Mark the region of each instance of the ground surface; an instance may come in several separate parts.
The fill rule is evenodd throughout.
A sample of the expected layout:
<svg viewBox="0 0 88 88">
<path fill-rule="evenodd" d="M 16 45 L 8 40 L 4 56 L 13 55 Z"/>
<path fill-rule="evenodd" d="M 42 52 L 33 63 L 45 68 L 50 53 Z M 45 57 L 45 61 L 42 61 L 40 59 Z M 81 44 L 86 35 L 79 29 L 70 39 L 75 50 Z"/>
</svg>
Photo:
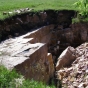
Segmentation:
<svg viewBox="0 0 88 88">
<path fill-rule="evenodd" d="M 30 7 L 28 8 L 33 8 L 36 10 L 53 9 L 57 9 L 55 10 L 59 9 L 63 10 L 62 9 L 77 10 L 77 8 L 74 8 L 76 7 L 72 4 L 78 0 L 0 0 L 0 18 L 5 18 L 5 16 L 3 16 L 3 12 L 8 11 L 12 11 L 16 9 L 25 8 Z"/>
</svg>

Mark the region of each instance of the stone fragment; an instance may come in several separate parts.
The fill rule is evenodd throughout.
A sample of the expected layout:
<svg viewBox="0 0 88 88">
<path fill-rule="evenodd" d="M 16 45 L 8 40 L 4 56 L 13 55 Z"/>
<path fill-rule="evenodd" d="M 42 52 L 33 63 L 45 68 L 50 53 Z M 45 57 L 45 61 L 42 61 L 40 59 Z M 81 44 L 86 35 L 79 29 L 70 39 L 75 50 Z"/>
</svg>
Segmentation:
<svg viewBox="0 0 88 88">
<path fill-rule="evenodd" d="M 54 75 L 54 70 L 55 72 L 54 66 L 53 57 L 52 59 L 52 55 L 53 54 L 49 53 L 48 52 L 47 57 L 49 65 L 49 75 L 51 79 Z"/>
<path fill-rule="evenodd" d="M 60 70 L 58 69 L 65 67 L 72 65 L 71 64 L 76 58 L 74 54 L 75 53 L 75 49 L 72 47 L 70 46 L 66 48 L 59 57 L 56 65 L 56 70 Z"/>
</svg>

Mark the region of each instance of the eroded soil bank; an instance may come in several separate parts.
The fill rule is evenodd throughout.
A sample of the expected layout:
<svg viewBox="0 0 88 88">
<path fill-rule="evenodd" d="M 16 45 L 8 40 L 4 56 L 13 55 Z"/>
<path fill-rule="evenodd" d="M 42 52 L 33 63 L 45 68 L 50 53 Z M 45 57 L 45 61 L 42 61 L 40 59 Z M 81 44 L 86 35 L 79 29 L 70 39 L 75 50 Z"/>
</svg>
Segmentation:
<svg viewBox="0 0 88 88">
<path fill-rule="evenodd" d="M 44 26 L 48 25 L 53 24 L 55 25 L 54 29 L 58 29 L 57 28 L 60 30 L 61 29 L 68 28 L 70 25 L 72 21 L 72 17 L 74 16 L 75 12 L 73 11 L 67 11 L 65 10 L 61 11 L 48 10 L 44 11 L 42 13 L 42 11 L 34 13 L 34 12 L 25 13 L 23 14 L 19 14 L 10 18 L 3 20 L 5 21 L 0 21 L 0 36 L 1 34 L 0 38 L 0 42 L 1 41 L 10 37 L 13 37 L 18 36 L 24 34 L 33 30 L 37 30 L 36 29 L 41 27 Z M 58 28 L 59 24 L 61 28 Z"/>
<path fill-rule="evenodd" d="M 25 13 L 20 15 L 20 14 L 7 19 L 3 21 L 0 21 L 0 33 L 1 51 L 3 58 L 7 58 L 5 55 L 7 56 L 6 52 L 9 49 L 10 52 L 7 52 L 8 53 L 10 54 L 10 58 L 15 58 L 11 60 L 13 60 L 18 58 L 19 56 L 21 61 L 19 64 L 19 61 L 15 64 L 11 66 L 17 69 L 17 71 L 18 71 L 22 73 L 26 78 L 34 78 L 35 80 L 44 81 L 48 83 L 52 82 L 52 79 L 56 80 L 55 75 L 55 67 L 57 60 L 57 59 L 63 50 L 70 46 L 76 47 L 85 42 L 88 41 L 88 23 L 76 23 L 72 24 L 72 17 L 73 19 L 75 15 L 75 11 L 69 10 L 71 11 L 65 10 L 61 11 L 47 10 L 46 11 L 42 11 L 34 13 L 34 12 Z M 15 45 L 16 48 L 20 46 L 20 45 L 29 47 L 23 47 L 25 48 L 21 49 L 12 50 L 15 47 L 11 45 Z M 9 62 L 5 65 L 9 68 L 8 64 L 12 62 Z M 6 51 L 4 45 L 5 43 L 7 47 L 6 48 Z M 35 50 L 33 45 L 31 44 L 35 44 L 35 48 L 36 48 Z M 10 50 L 14 51 L 12 54 Z M 33 40 L 30 40 L 30 38 L 33 38 Z M 5 42 L 3 41 L 7 39 L 7 41 Z M 18 52 L 14 54 L 16 51 L 20 51 Z M 36 42 L 37 44 L 39 46 L 36 46 Z M 11 49 L 10 47 L 12 46 L 13 48 Z M 28 68 L 25 68 L 25 64 L 26 66 Z M 9 61 L 9 57 L 8 56 L 8 61 Z M 27 58 L 30 57 L 30 60 Z M 15 42 L 13 42 L 14 40 L 15 38 Z M 5 60 L 3 61 L 3 65 Z M 8 44 L 9 42 L 11 43 L 9 44 Z M 24 44 L 24 45 L 21 44 L 25 43 Z M 27 45 L 30 44 L 32 45 L 28 45 L 30 46 Z M 4 54 L 2 53 L 3 51 L 4 53 Z M 42 70 L 40 69 L 43 68 Z M 4 51 L 3 49 L 4 47 Z M 2 58 L 1 56 L 0 58 Z M 16 40 L 17 39 L 19 40 Z M 20 40 L 21 39 L 23 40 Z M 19 43 L 20 41 L 20 44 Z M 33 54 L 30 54 L 31 53 Z M 38 67 L 39 66 L 41 67 Z"/>
</svg>

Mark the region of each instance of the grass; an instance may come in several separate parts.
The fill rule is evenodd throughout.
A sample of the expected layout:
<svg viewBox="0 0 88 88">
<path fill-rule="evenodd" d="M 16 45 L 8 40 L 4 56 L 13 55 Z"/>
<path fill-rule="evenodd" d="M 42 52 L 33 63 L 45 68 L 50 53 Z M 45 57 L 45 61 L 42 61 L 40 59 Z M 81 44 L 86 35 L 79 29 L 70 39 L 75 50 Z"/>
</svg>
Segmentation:
<svg viewBox="0 0 88 88">
<path fill-rule="evenodd" d="M 76 10 L 78 9 L 74 7 L 73 4 L 73 3 L 77 1 L 78 0 L 0 0 L 0 18 L 5 18 L 2 14 L 3 12 L 8 11 L 12 11 L 16 9 L 23 8 L 28 8 L 26 7 L 33 8 L 34 8 L 35 11 L 49 9 L 61 10 L 64 9 L 72 10 Z"/>
<path fill-rule="evenodd" d="M 25 81 L 24 81 L 22 86 L 20 87 L 23 88 L 57 88 L 53 85 L 49 86 L 45 84 L 44 84 L 41 82 L 37 82 L 33 80 L 29 81 L 31 80 L 27 80 Z"/>
<path fill-rule="evenodd" d="M 11 71 L 7 70 L 5 67 L 1 66 L 0 67 L 0 88 L 9 88 L 11 83 L 14 78 L 17 78 L 21 76 L 19 74 L 18 76 L 18 72 L 17 74 L 15 70 Z M 13 84 L 12 83 L 12 85 L 13 85 Z"/>
<path fill-rule="evenodd" d="M 6 67 L 0 66 L 0 88 L 55 88 L 55 86 L 53 85 L 49 86 L 42 83 L 43 82 L 39 82 L 32 80 L 24 80 L 26 79 L 22 78 L 24 77 L 19 74 L 14 70 L 10 71 L 5 68 Z"/>
</svg>

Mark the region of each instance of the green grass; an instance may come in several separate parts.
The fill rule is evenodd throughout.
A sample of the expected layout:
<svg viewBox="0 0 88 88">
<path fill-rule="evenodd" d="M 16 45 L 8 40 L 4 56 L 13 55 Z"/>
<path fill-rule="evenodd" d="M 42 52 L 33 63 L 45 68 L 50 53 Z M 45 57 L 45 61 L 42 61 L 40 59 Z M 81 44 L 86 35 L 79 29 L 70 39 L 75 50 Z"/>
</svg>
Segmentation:
<svg viewBox="0 0 88 88">
<path fill-rule="evenodd" d="M 6 18 L 4 17 L 3 17 L 2 13 L 5 11 L 12 11 L 16 9 L 23 8 L 28 8 L 26 7 L 33 8 L 36 10 L 34 11 L 38 10 L 36 11 L 40 10 L 51 9 L 60 10 L 65 9 L 72 10 L 76 10 L 78 9 L 74 7 L 73 4 L 73 3 L 77 1 L 78 0 L 0 0 L 0 18 Z"/>
<path fill-rule="evenodd" d="M 6 67 L 0 66 L 0 88 L 55 88 L 55 86 L 53 85 L 49 86 L 45 84 L 41 83 L 43 82 L 39 82 L 32 80 L 25 80 L 22 75 L 18 74 L 15 70 L 10 71 L 5 68 Z M 19 81 L 19 79 L 23 79 L 22 84 L 21 81 Z M 16 81 L 17 78 L 18 81 Z"/>
<path fill-rule="evenodd" d="M 20 77 L 20 75 L 18 75 L 18 72 L 17 74 L 15 70 L 11 71 L 7 70 L 5 67 L 1 66 L 0 67 L 0 88 L 8 88 L 12 86 L 10 85 L 13 79 L 16 78 Z M 12 85 L 13 87 L 13 84 Z"/>
<path fill-rule="evenodd" d="M 22 86 L 20 87 L 23 88 L 57 88 L 53 85 L 49 86 L 45 84 L 44 84 L 41 82 L 37 82 L 33 80 L 29 81 L 31 80 L 27 80 L 25 81 L 24 81 Z"/>
</svg>

